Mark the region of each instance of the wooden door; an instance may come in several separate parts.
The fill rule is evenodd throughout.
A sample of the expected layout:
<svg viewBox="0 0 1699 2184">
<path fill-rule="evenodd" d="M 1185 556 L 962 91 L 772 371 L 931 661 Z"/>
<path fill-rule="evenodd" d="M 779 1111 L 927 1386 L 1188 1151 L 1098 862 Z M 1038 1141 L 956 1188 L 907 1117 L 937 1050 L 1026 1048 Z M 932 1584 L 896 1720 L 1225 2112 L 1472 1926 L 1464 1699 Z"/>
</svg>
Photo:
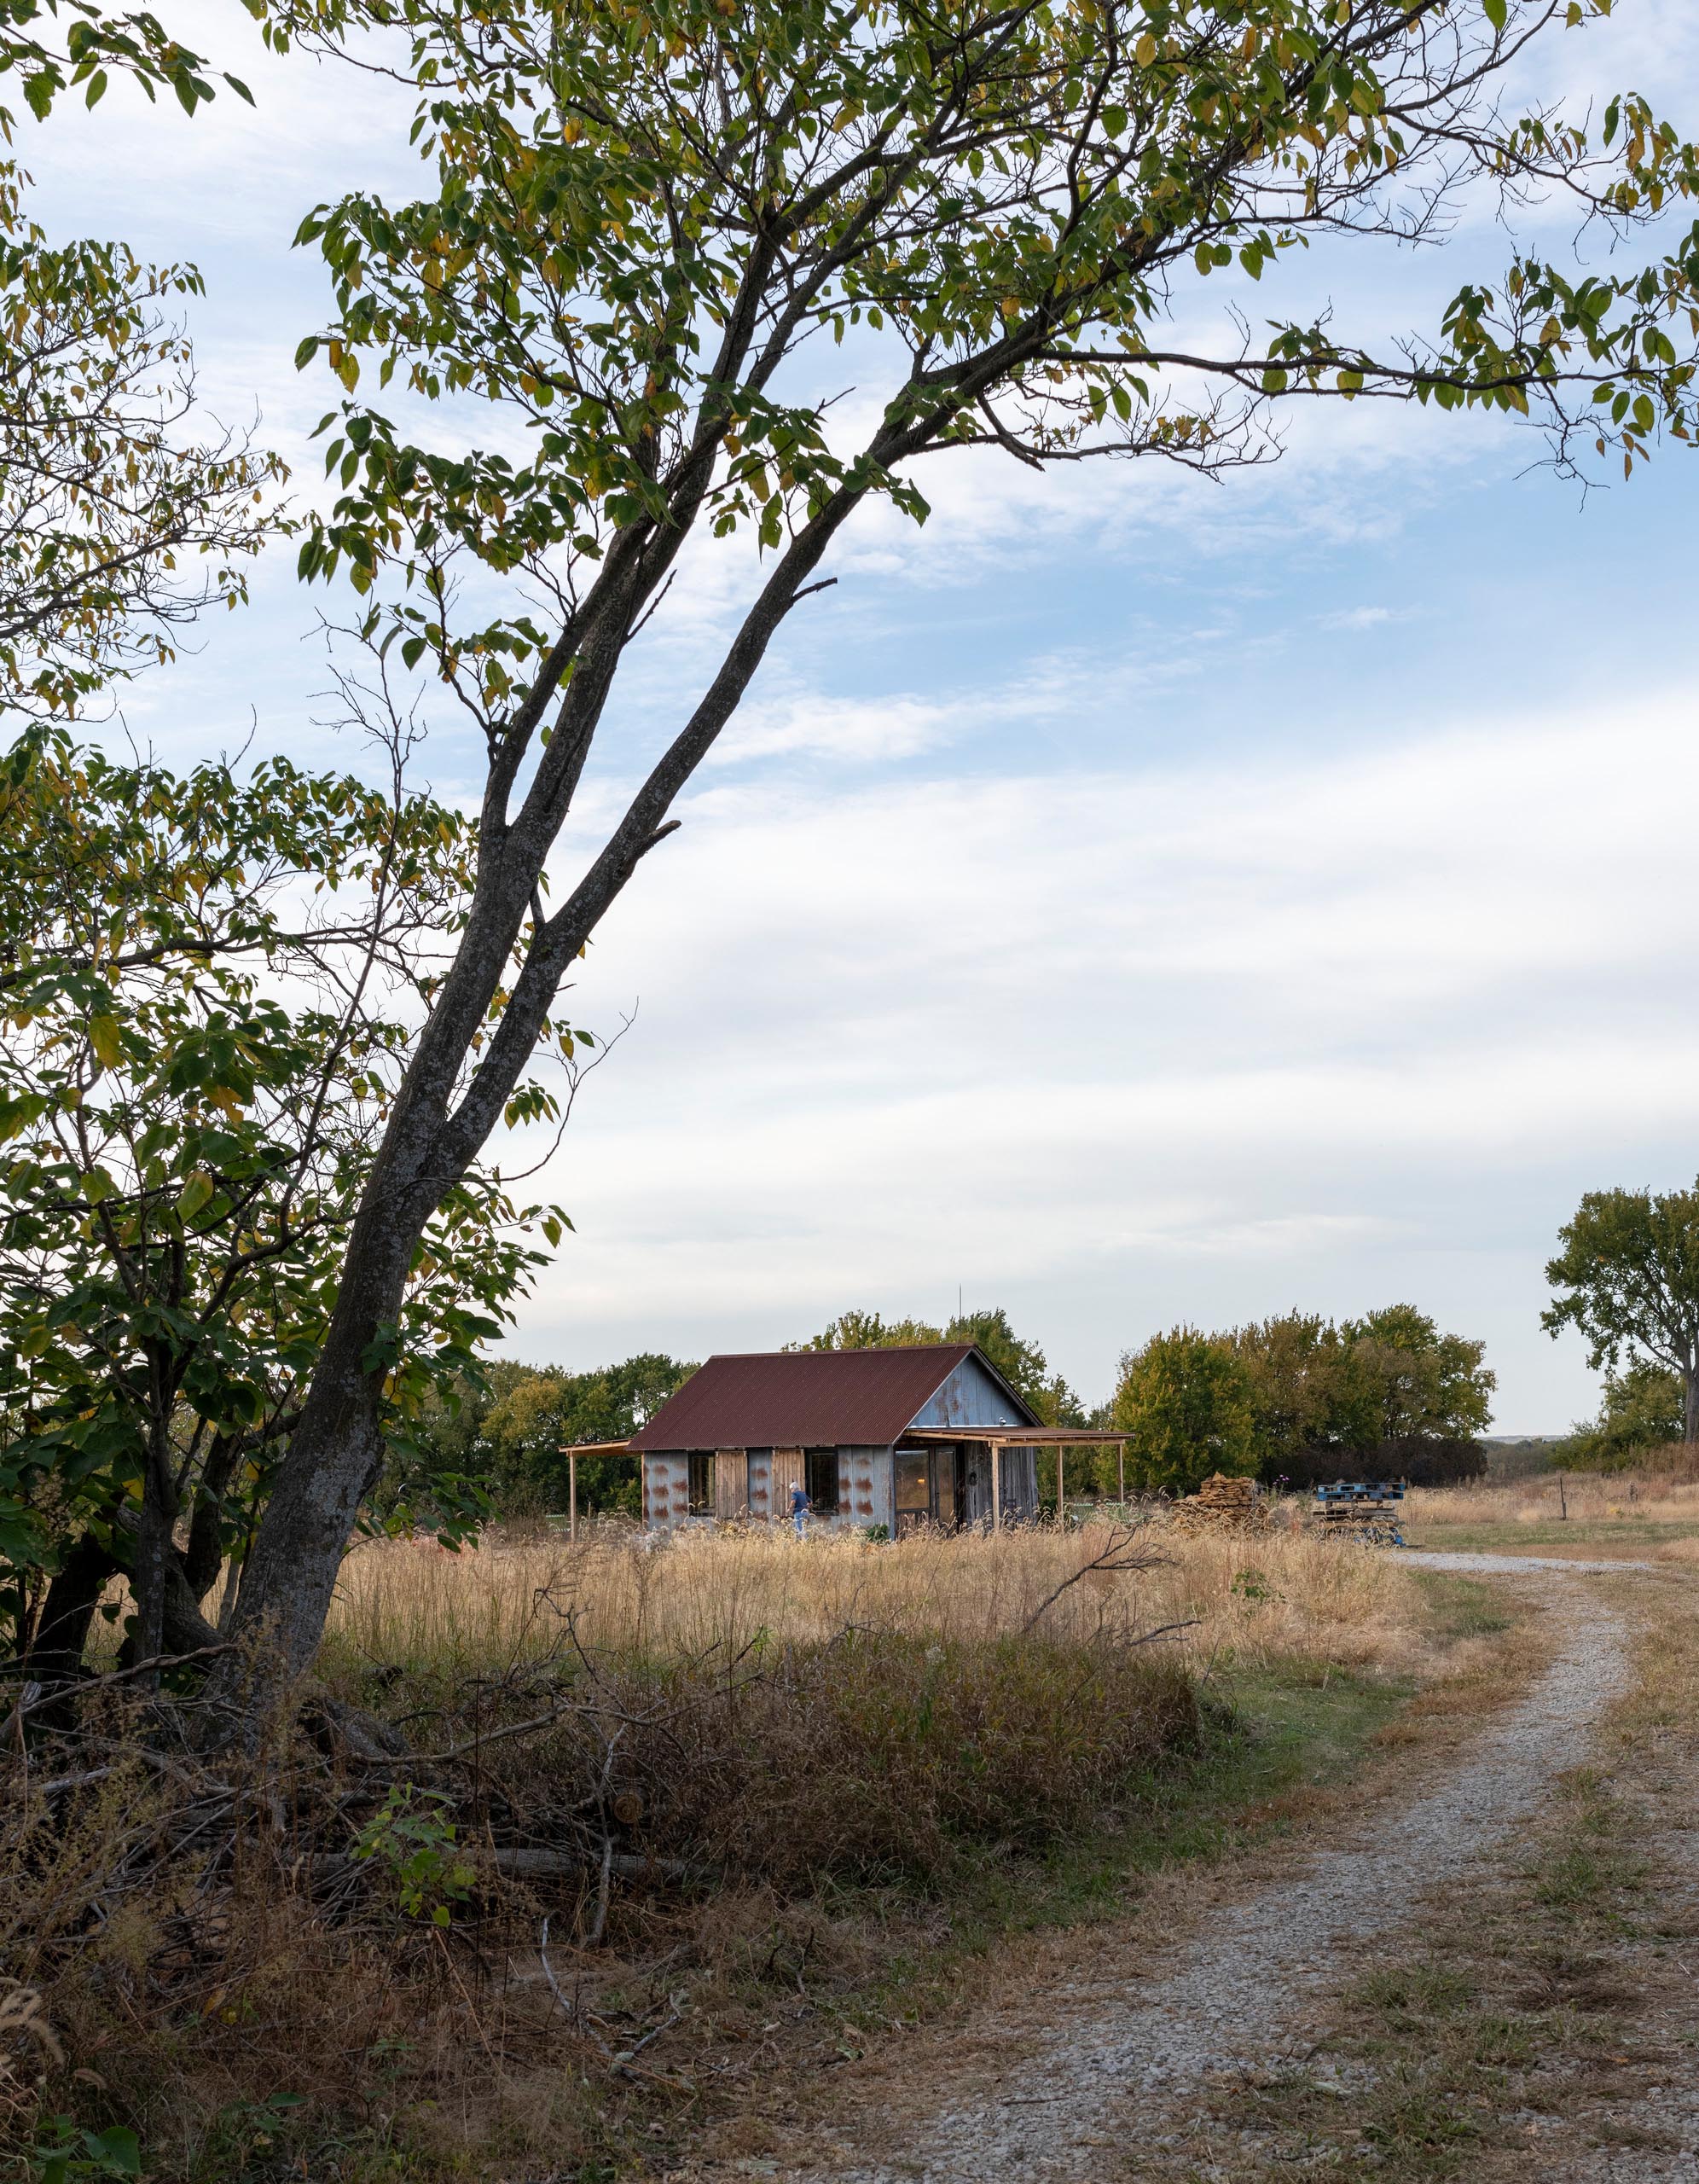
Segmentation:
<svg viewBox="0 0 1699 2184">
<path fill-rule="evenodd" d="M 768 1507 L 770 1515 L 774 1521 L 789 1520 L 792 1508 L 791 1496 L 793 1486 L 804 1484 L 804 1452 L 798 1448 L 774 1448 L 771 1459 L 771 1485 Z"/>
<path fill-rule="evenodd" d="M 715 1517 L 719 1522 L 734 1521 L 747 1516 L 749 1498 L 747 1453 L 745 1449 L 716 1449 L 714 1465 Z"/>
</svg>

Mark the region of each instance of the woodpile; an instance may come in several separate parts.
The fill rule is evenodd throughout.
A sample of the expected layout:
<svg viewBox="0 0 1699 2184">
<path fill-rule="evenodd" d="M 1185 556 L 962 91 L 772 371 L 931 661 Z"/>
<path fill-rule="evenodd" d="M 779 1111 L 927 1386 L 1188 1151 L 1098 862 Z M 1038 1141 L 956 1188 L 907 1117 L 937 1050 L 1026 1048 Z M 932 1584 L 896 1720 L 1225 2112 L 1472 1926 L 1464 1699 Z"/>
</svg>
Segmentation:
<svg viewBox="0 0 1699 2184">
<path fill-rule="evenodd" d="M 1190 1536 L 1214 1532 L 1240 1533 L 1264 1531 L 1271 1524 L 1271 1513 L 1262 1501 L 1258 1482 L 1248 1477 L 1230 1477 L 1218 1473 L 1205 1480 L 1197 1494 L 1174 1503 L 1169 1516 L 1173 1527 Z"/>
</svg>

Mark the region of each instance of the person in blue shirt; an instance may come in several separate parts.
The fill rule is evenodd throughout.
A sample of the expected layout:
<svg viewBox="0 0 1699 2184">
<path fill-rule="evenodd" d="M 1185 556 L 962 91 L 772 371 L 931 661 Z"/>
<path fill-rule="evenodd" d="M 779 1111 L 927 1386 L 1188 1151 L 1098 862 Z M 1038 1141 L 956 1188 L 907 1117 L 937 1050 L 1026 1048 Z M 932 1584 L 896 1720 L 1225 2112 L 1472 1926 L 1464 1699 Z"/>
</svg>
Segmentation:
<svg viewBox="0 0 1699 2184">
<path fill-rule="evenodd" d="M 802 1483 L 795 1483 L 791 1489 L 791 1509 L 797 1536 L 801 1540 L 805 1535 L 806 1519 L 811 1507 L 811 1500 Z"/>
</svg>

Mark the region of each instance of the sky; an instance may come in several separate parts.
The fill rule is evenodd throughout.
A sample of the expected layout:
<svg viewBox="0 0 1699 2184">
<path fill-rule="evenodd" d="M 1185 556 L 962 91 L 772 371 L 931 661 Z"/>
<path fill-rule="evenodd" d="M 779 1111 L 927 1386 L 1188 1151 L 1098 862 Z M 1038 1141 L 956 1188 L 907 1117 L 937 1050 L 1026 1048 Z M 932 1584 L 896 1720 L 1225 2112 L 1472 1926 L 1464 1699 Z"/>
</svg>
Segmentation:
<svg viewBox="0 0 1699 2184">
<path fill-rule="evenodd" d="M 1146 462 L 1037 477 L 994 456 L 929 469 L 926 526 L 871 509 L 835 559 L 836 585 L 793 614 L 744 709 L 591 950 L 569 1007 L 593 1031 L 633 1025 L 586 1085 L 543 1187 L 577 1225 L 519 1316 L 514 1352 L 579 1368 L 651 1348 L 691 1358 L 805 1336 L 849 1305 L 931 1318 L 998 1303 L 1089 1401 L 1110 1391 L 1120 1354 L 1178 1322 L 1224 1327 L 1296 1305 L 1340 1317 L 1403 1300 L 1487 1344 L 1499 1433 L 1558 1432 L 1597 1405 L 1582 1345 L 1541 1332 L 1545 1261 L 1584 1189 L 1689 1183 L 1699 1165 L 1696 1014 L 1699 618 L 1692 600 L 1699 467 L 1673 448 L 1631 482 L 1585 496 L 1552 474 L 1525 429 L 1360 404 L 1293 412 L 1279 463 L 1213 484 Z M 335 390 L 292 358 L 328 307 L 321 264 L 291 239 L 310 206 L 353 187 L 412 191 L 406 96 L 346 67 L 265 55 L 234 0 L 165 17 L 253 87 L 257 112 L 226 95 L 193 119 L 114 90 L 93 116 L 65 107 L 20 142 L 49 229 L 120 235 L 147 256 L 196 260 L 209 289 L 188 311 L 209 414 L 258 430 L 316 491 L 310 434 Z M 174 764 L 240 745 L 355 767 L 363 753 L 330 726 L 320 617 L 349 613 L 347 596 L 298 589 L 287 548 L 258 572 L 253 603 L 125 699 L 126 729 Z M 748 572 L 733 556 L 697 555 L 648 633 L 556 859 L 558 896 L 714 660 Z M 1332 297 L 1342 326 L 1423 326 L 1462 280 L 1501 270 L 1507 238 L 1479 211 L 1426 257 L 1369 246 L 1302 268 L 1271 311 Z M 1612 20 L 1554 47 L 1544 84 L 1580 98 L 1643 87 L 1689 136 L 1699 131 L 1699 23 L 1685 0 L 1621 0 Z M 442 716 L 420 764 L 440 795 L 472 796 L 476 756 Z"/>
</svg>

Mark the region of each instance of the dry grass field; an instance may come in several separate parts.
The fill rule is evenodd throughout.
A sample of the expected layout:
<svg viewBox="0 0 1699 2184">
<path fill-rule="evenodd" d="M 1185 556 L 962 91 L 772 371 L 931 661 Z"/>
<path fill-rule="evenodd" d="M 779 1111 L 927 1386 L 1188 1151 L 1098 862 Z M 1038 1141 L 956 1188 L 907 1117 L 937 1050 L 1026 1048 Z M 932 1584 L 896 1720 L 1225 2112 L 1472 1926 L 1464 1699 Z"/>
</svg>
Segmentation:
<svg viewBox="0 0 1699 2184">
<path fill-rule="evenodd" d="M 350 1556 L 332 1617 L 329 1653 L 344 1670 L 366 1661 L 487 1676 L 554 1651 L 567 1612 L 589 1651 L 614 1657 L 739 1654 L 753 1641 L 819 1645 L 849 1628 L 971 1641 L 1007 1638 L 1029 1630 L 1060 1643 L 1134 1639 L 1166 1629 L 1163 1644 L 1190 1663 L 1217 1657 L 1225 1646 L 1245 1665 L 1304 1656 L 1354 1667 L 1415 1668 L 1424 1656 L 1429 1619 L 1413 1571 L 1395 1558 L 1307 1537 L 1288 1526 L 1261 1535 L 1186 1538 L 1155 1523 L 1134 1536 L 1127 1569 L 1080 1571 L 1110 1542 L 1107 1526 L 1063 1532 L 1044 1526 L 960 1536 L 925 1533 L 875 1547 L 855 1534 L 818 1535 L 799 1543 L 786 1529 L 690 1533 L 656 1545 L 630 1530 L 612 1528 L 573 1548 L 549 1536 L 492 1533 L 481 1547 L 454 1555 L 429 1542 L 372 1542 Z"/>
<path fill-rule="evenodd" d="M 1507 1552 L 1557 1553 L 1679 1561 L 1699 1559 L 1699 1481 L 1682 1451 L 1670 1451 L 1665 1461 L 1631 1472 L 1593 1473 L 1554 1472 L 1499 1486 L 1490 1482 L 1446 1489 L 1414 1490 L 1408 1498 L 1406 1531 L 1413 1544 Z"/>
<path fill-rule="evenodd" d="M 1465 1583 L 1420 1573 L 1418 1560 L 1279 1529 L 1244 1537 L 1182 1538 L 1156 1522 L 1129 1536 L 1098 1525 L 884 1542 L 751 1529 L 654 1543 L 612 1526 L 571 1545 L 548 1533 L 497 1532 L 457 1556 L 426 1542 L 369 1542 L 350 1555 L 303 1730 L 254 1762 L 141 1763 L 117 1699 L 87 1769 L 25 1783 L 0 1873 L 0 1972 L 38 2013 L 0 2084 L 0 2156 L 33 2179 L 59 2134 L 134 2129 L 151 2184 L 444 2184 L 475 2175 L 487 2184 L 605 2184 L 722 2102 L 757 2098 L 763 2069 L 826 2067 L 867 2036 L 953 2007 L 981 1953 L 1006 1938 L 1123 1914 L 1152 1875 L 1207 1861 L 1327 1809 L 1377 1745 L 1398 1753 L 1466 1656 L 1491 1653 L 1499 1626 Z M 384 1716 L 404 1748 L 377 1759 L 337 1724 Z"/>
</svg>

